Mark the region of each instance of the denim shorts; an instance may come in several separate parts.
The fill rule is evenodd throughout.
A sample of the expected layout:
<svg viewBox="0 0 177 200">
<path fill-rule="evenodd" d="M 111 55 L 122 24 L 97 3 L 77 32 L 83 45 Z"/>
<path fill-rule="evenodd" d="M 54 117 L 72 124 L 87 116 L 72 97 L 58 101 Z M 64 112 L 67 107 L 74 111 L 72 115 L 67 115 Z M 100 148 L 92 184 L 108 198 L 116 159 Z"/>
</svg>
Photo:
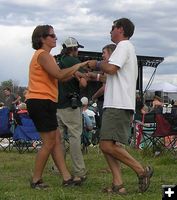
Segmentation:
<svg viewBox="0 0 177 200">
<path fill-rule="evenodd" d="M 51 131 L 56 130 L 58 125 L 57 121 L 56 112 L 57 108 L 57 104 L 54 102 L 48 99 L 28 99 L 27 102 L 27 109 L 30 117 L 33 121 L 35 125 L 38 132 L 47 132 Z"/>
<path fill-rule="evenodd" d="M 100 132 L 100 140 L 108 140 L 116 142 L 123 144 L 128 144 L 128 140 L 129 134 L 131 129 L 130 124 L 132 113 L 132 111 L 130 110 L 119 109 L 113 108 L 106 108 L 105 110 L 104 108 L 102 119 L 102 124 Z"/>
</svg>

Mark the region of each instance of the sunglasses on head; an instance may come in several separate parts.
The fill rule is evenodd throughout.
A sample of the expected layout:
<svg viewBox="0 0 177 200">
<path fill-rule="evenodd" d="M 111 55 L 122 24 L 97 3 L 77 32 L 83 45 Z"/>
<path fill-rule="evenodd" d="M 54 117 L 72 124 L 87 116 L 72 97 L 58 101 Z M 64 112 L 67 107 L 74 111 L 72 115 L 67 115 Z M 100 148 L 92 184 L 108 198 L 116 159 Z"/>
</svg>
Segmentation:
<svg viewBox="0 0 177 200">
<path fill-rule="evenodd" d="M 57 37 L 56 34 L 47 34 L 46 37 L 48 37 L 48 36 L 52 38 L 56 38 Z"/>
</svg>

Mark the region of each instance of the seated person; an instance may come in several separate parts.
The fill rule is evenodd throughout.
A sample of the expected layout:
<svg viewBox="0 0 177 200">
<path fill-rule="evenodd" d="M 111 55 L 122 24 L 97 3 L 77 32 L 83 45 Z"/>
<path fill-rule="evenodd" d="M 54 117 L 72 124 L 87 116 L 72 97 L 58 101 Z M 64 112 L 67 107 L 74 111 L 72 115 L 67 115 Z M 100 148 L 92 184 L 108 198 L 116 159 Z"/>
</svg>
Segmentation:
<svg viewBox="0 0 177 200">
<path fill-rule="evenodd" d="M 151 107 L 149 111 L 148 112 L 148 107 L 144 105 L 141 109 L 141 113 L 144 114 L 144 123 L 151 123 L 155 121 L 155 114 L 161 114 L 163 109 L 163 105 L 164 105 L 161 98 L 159 96 L 155 95 L 153 99 L 152 105 L 152 109 Z"/>
<path fill-rule="evenodd" d="M 26 105 L 26 103 L 20 103 L 17 108 L 18 108 L 14 114 L 14 117 L 16 124 L 21 125 L 22 125 L 20 117 L 21 114 L 27 114 L 28 113 Z"/>
<path fill-rule="evenodd" d="M 27 113 L 27 108 L 26 103 L 20 103 L 17 108 L 18 108 L 17 114 L 18 112 L 18 114 L 23 113 Z"/>
<path fill-rule="evenodd" d="M 88 116 L 92 122 L 92 126 L 95 127 L 96 125 L 96 121 L 95 116 L 96 114 L 93 110 L 89 109 L 89 102 L 87 97 L 82 97 L 81 99 L 83 112 L 87 113 Z"/>
<path fill-rule="evenodd" d="M 142 101 L 141 97 L 140 97 L 138 93 L 136 96 L 136 108 L 134 116 L 135 121 L 136 120 L 140 120 L 141 122 L 143 115 L 144 115 L 148 112 L 148 108 Z"/>
<path fill-rule="evenodd" d="M 160 97 L 156 95 L 155 95 L 153 99 L 151 111 L 150 109 L 150 113 L 152 113 L 161 114 L 162 112 L 163 106 L 164 104 L 161 98 L 162 97 Z"/>
<path fill-rule="evenodd" d="M 88 98 L 87 97 L 83 97 L 81 100 L 82 104 L 82 109 L 83 125 L 83 131 L 81 137 L 81 141 L 85 146 L 89 146 L 91 143 L 92 134 L 93 133 L 89 132 L 93 130 L 93 125 L 92 121 L 88 115 L 86 111 L 87 109 L 88 102 Z"/>
<path fill-rule="evenodd" d="M 91 120 L 85 111 L 83 111 L 83 129 L 87 131 L 91 131 L 93 128 L 92 121 Z"/>
</svg>

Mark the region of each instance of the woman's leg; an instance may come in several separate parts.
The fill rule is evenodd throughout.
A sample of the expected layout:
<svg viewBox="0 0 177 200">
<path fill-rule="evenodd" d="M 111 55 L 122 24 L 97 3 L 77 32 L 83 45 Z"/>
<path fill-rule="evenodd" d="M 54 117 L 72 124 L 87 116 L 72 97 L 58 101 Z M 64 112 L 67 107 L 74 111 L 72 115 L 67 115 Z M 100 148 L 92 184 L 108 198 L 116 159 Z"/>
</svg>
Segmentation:
<svg viewBox="0 0 177 200">
<path fill-rule="evenodd" d="M 62 176 L 65 181 L 71 178 L 71 176 L 66 166 L 65 160 L 64 157 L 64 153 L 62 149 L 61 136 L 59 131 L 57 128 L 56 134 L 56 138 L 55 140 L 56 142 L 53 149 L 52 150 L 51 154 L 55 164 L 56 165 L 58 169 L 61 173 Z"/>
<path fill-rule="evenodd" d="M 54 131 L 46 132 L 42 132 L 41 131 L 40 136 L 42 140 L 42 145 L 36 156 L 35 163 L 34 172 L 32 180 L 32 182 L 36 182 L 42 178 L 42 174 L 47 161 L 50 154 L 55 144 L 56 136 L 56 130 Z"/>
</svg>

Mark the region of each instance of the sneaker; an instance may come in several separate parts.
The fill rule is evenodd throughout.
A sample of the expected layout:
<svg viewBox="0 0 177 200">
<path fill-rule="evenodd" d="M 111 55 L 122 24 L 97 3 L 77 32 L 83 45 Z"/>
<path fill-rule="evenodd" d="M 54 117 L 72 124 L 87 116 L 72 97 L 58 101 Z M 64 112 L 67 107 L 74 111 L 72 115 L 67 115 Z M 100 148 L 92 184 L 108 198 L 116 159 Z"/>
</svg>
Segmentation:
<svg viewBox="0 0 177 200">
<path fill-rule="evenodd" d="M 49 186 L 42 181 L 42 179 L 38 180 L 38 181 L 34 183 L 35 182 L 30 182 L 30 185 L 32 189 L 39 189 L 37 190 L 43 189 L 47 189 Z"/>
<path fill-rule="evenodd" d="M 150 166 L 148 166 L 144 168 L 145 170 L 144 175 L 138 176 L 139 182 L 139 191 L 142 193 L 146 191 L 149 187 L 150 183 L 150 178 L 152 177 L 153 173 L 153 168 Z"/>
</svg>

